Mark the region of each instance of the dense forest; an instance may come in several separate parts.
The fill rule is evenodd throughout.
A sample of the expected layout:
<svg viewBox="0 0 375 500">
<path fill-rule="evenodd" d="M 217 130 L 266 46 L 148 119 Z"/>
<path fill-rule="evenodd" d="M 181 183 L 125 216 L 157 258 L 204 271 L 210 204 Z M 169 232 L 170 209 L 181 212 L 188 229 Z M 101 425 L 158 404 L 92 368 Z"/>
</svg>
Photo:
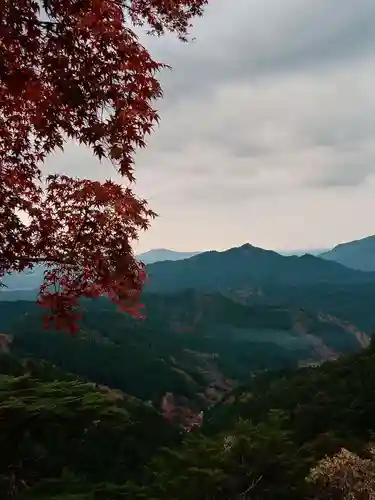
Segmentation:
<svg viewBox="0 0 375 500">
<path fill-rule="evenodd" d="M 0 466 L 2 498 L 44 500 L 192 499 L 199 500 L 247 498 L 300 500 L 316 494 L 316 484 L 305 479 L 321 459 L 347 449 L 359 460 L 366 460 L 374 431 L 375 351 L 367 335 L 354 326 L 333 316 L 290 307 L 243 303 L 224 295 L 188 290 L 170 295 L 144 294 L 145 320 L 134 319 L 118 310 L 104 298 L 81 303 L 86 313 L 80 324 L 80 331 L 73 336 L 42 328 L 41 311 L 33 301 L 0 302 L 1 323 L 0 410 L 2 456 Z M 192 425 L 202 409 L 205 415 L 201 426 Z"/>
<path fill-rule="evenodd" d="M 179 441 L 179 431 L 166 421 L 151 408 L 141 402 L 117 392 L 65 373 L 46 363 L 28 361 L 20 362 L 10 356 L 2 355 L 0 362 L 1 374 L 0 378 L 1 466 L 1 498 L 16 498 L 22 494 L 21 498 L 62 498 L 80 498 L 77 494 L 84 494 L 81 498 L 91 498 L 95 491 L 99 495 L 94 498 L 112 498 L 113 491 L 121 488 L 116 486 L 129 477 L 141 479 L 143 466 L 161 445 L 172 445 Z"/>
<path fill-rule="evenodd" d="M 107 300 L 86 301 L 83 305 L 86 311 L 78 334 L 72 337 L 53 330 L 41 329 L 41 310 L 33 302 L 0 302 L 0 329 L 6 336 L 8 348 L 13 355 L 48 361 L 66 371 L 75 373 L 97 383 L 106 385 L 153 404 L 158 409 L 167 393 L 174 395 L 174 404 L 181 409 L 187 408 L 196 413 L 213 405 L 236 386 L 247 381 L 252 374 L 269 369 L 295 368 L 302 365 L 315 364 L 342 354 L 356 351 L 368 345 L 369 337 L 355 326 L 333 317 L 294 308 L 242 304 L 219 294 L 204 294 L 192 290 L 170 295 L 144 295 L 145 320 L 137 320 L 123 313 Z"/>
<path fill-rule="evenodd" d="M 165 419 L 150 406 L 121 392 L 103 387 L 61 370 L 46 362 L 22 361 L 9 354 L 2 354 L 0 367 L 1 477 L 2 498 L 74 500 L 119 499 L 223 499 L 241 498 L 251 490 L 250 498 L 273 499 L 301 499 L 313 493 L 312 485 L 305 480 L 311 468 L 326 455 L 332 456 L 344 447 L 364 458 L 374 432 L 375 351 L 372 345 L 359 353 L 345 356 L 338 361 L 325 363 L 319 367 L 269 372 L 254 377 L 249 383 L 237 388 L 222 402 L 211 408 L 202 427 L 187 433 Z"/>
</svg>

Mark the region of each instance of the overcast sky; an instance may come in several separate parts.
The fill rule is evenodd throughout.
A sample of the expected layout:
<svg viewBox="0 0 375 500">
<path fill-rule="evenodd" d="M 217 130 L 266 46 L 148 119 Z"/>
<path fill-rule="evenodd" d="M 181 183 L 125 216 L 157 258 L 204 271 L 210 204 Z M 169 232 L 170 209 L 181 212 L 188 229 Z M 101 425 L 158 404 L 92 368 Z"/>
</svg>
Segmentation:
<svg viewBox="0 0 375 500">
<path fill-rule="evenodd" d="M 157 104 L 161 117 L 161 124 L 150 140 L 148 147 L 137 156 L 137 194 L 148 199 L 152 208 L 160 214 L 150 230 L 142 235 L 136 250 L 140 252 L 159 247 L 190 251 L 227 248 L 249 242 L 260 247 L 276 249 L 322 248 L 375 233 L 375 0 L 211 0 L 205 16 L 196 23 L 192 34 L 197 40 L 186 45 L 171 37 L 146 40 L 147 46 L 157 59 L 172 65 L 173 71 L 161 74 L 165 95 Z M 98 164 L 86 150 L 69 145 L 64 155 L 54 158 L 54 168 L 92 177 L 109 177 L 108 166 Z"/>
</svg>

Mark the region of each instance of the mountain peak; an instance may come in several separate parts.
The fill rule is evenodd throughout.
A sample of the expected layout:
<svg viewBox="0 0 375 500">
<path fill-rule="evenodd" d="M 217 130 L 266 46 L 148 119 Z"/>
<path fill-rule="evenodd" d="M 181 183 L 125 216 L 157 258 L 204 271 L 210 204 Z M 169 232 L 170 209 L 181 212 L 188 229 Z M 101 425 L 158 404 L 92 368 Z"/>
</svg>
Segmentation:
<svg viewBox="0 0 375 500">
<path fill-rule="evenodd" d="M 239 247 L 236 247 L 240 249 L 249 250 L 257 249 L 259 248 L 249 243 L 246 243 L 244 244 Z"/>
<path fill-rule="evenodd" d="M 278 253 L 272 250 L 262 248 L 254 245 L 250 243 L 246 243 L 238 247 L 231 248 L 230 250 L 240 251 L 255 252 L 260 253 L 258 252 L 267 253 L 271 253 L 275 254 Z"/>
</svg>

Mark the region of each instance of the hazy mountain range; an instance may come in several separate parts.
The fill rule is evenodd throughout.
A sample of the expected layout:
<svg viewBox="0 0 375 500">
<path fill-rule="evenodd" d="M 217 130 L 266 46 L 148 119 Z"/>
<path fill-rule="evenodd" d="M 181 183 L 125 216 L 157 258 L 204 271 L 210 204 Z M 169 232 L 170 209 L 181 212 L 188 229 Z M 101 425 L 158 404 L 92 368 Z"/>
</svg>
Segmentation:
<svg viewBox="0 0 375 500">
<path fill-rule="evenodd" d="M 173 261 L 186 259 L 203 252 L 183 252 L 175 251 L 167 249 L 152 249 L 152 250 L 142 253 L 137 256 L 139 260 L 140 260 L 146 264 L 149 264 L 160 261 Z"/>
<path fill-rule="evenodd" d="M 248 287 L 286 286 L 291 287 L 302 285 L 311 285 L 325 283 L 361 283 L 375 281 L 375 272 L 363 272 L 346 267 L 341 264 L 308 254 L 301 256 L 284 256 L 272 251 L 262 249 L 249 244 L 220 252 L 214 251 L 202 253 L 187 259 L 172 262 L 168 261 L 158 262 L 148 265 L 148 271 L 152 278 L 146 289 L 155 292 L 174 292 L 189 288 L 204 290 L 214 290 L 222 292 L 229 289 Z"/>
<path fill-rule="evenodd" d="M 354 281 L 368 280 L 369 276 L 365 277 L 334 266 L 316 262 L 324 260 L 339 264 L 357 271 L 371 272 L 375 270 L 375 235 L 363 239 L 341 244 L 328 251 L 315 250 L 310 252 L 296 251 L 292 253 L 271 251 L 258 248 L 248 244 L 220 252 L 215 251 L 197 252 L 182 252 L 165 249 L 155 249 L 140 254 L 136 257 L 145 263 L 153 275 L 153 283 L 162 275 L 163 285 L 154 285 L 157 289 L 162 286 L 163 290 L 174 290 L 175 286 L 171 283 L 171 279 L 179 283 L 177 289 L 182 289 L 188 286 L 195 286 L 196 281 L 195 274 L 200 274 L 199 280 L 203 281 L 208 279 L 215 281 L 219 288 L 219 273 L 227 274 L 228 269 L 224 266 L 235 265 L 231 257 L 241 255 L 247 262 L 241 264 L 242 268 L 235 271 L 247 279 L 252 275 L 252 285 L 259 285 L 268 279 L 273 282 L 282 280 L 290 282 L 291 276 L 295 273 L 292 282 L 297 280 L 309 281 L 309 272 L 312 272 L 311 280 L 327 279 L 326 273 L 335 274 L 338 280 L 347 281 L 349 274 Z M 9 288 L 1 291 L 2 295 L 13 290 L 24 291 L 22 298 L 30 297 L 28 291 L 38 289 L 43 279 L 43 267 L 39 266 L 30 271 L 9 275 L 4 278 L 4 284 Z M 316 275 L 315 265 L 320 269 Z M 186 280 L 180 274 L 186 274 Z"/>
</svg>

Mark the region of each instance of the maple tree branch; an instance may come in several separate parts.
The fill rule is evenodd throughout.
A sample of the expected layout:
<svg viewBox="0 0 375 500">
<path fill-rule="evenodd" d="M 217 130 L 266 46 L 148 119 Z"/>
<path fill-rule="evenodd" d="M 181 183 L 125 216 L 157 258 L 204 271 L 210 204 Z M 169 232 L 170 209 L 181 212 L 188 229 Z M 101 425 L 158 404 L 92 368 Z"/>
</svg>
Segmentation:
<svg viewBox="0 0 375 500">
<path fill-rule="evenodd" d="M 29 257 L 15 256 L 11 259 L 15 262 L 28 262 L 37 264 L 38 263 L 42 263 L 51 262 L 59 264 L 68 265 L 73 264 L 73 260 L 74 252 L 78 243 L 85 225 L 86 225 L 89 213 L 90 213 L 90 207 L 88 206 L 85 210 L 84 217 L 79 229 L 76 237 L 71 249 L 70 254 L 70 260 L 66 260 L 54 257 Z M 0 257 L 0 262 L 8 259 Z"/>
<path fill-rule="evenodd" d="M 35 25 L 39 26 L 39 27 L 47 30 L 47 31 L 52 29 L 58 26 L 61 23 L 59 23 L 55 21 L 48 21 L 34 20 L 30 20 L 29 23 Z"/>
<path fill-rule="evenodd" d="M 83 220 L 79 229 L 71 250 L 71 256 L 73 257 L 74 252 L 76 247 L 78 243 L 85 225 L 86 225 L 89 213 L 90 213 L 90 206 L 86 206 L 86 208 L 84 214 Z"/>
<path fill-rule="evenodd" d="M 127 10 L 134 13 L 135 14 L 139 14 L 136 9 L 135 9 L 126 3 L 124 2 L 122 5 L 124 9 L 128 9 Z"/>
<path fill-rule="evenodd" d="M 51 26 L 55 26 L 59 24 L 58 22 L 54 21 L 38 21 L 39 24 L 43 26 L 49 27 Z"/>
<path fill-rule="evenodd" d="M 50 29 L 59 25 L 59 24 L 61 24 L 56 21 L 43 21 L 39 20 L 35 21 L 30 20 L 31 23 L 39 25 L 41 28 Z M 135 9 L 126 3 L 124 2 L 122 5 L 123 8 L 132 13 L 139 16 L 139 12 Z"/>
</svg>

